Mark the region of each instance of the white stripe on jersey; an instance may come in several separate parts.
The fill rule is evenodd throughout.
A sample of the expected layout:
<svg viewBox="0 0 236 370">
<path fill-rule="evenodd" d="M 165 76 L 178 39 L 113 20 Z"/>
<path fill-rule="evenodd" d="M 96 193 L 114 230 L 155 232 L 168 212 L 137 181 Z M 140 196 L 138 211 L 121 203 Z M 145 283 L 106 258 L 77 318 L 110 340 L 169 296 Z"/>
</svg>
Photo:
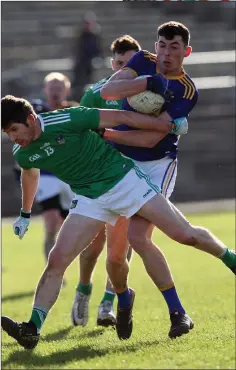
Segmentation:
<svg viewBox="0 0 236 370">
<path fill-rule="evenodd" d="M 50 116 L 44 117 L 42 117 L 45 124 L 47 124 L 49 122 L 56 121 L 62 119 L 70 118 L 70 114 L 66 113 L 62 114 L 55 114 Z"/>
<path fill-rule="evenodd" d="M 13 147 L 13 155 L 21 148 L 19 144 L 15 144 Z"/>
<path fill-rule="evenodd" d="M 92 88 L 93 93 L 98 93 L 96 92 L 100 91 L 103 86 L 104 85 L 101 85 L 97 87 L 93 89 Z"/>
<path fill-rule="evenodd" d="M 70 119 L 64 119 L 66 120 L 61 119 L 63 120 L 56 120 L 55 122 L 53 121 L 54 122 L 45 123 L 45 126 L 53 125 L 62 123 L 66 123 L 70 122 Z"/>
</svg>

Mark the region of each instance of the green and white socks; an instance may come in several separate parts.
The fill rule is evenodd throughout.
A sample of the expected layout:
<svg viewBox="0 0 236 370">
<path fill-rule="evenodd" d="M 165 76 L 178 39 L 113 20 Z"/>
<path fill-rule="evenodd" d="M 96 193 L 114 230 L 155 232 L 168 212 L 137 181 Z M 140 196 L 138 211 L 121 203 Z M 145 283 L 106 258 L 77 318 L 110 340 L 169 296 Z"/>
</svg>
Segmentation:
<svg viewBox="0 0 236 370">
<path fill-rule="evenodd" d="M 236 266 L 236 255 L 235 251 L 231 250 L 230 250 L 227 248 L 225 248 L 225 250 L 221 256 L 219 257 L 222 261 L 227 267 L 231 268 L 235 266 Z"/>
<path fill-rule="evenodd" d="M 90 295 L 92 291 L 92 285 L 91 281 L 89 284 L 83 284 L 80 282 L 77 287 L 76 290 L 76 291 L 81 293 L 85 295 Z M 106 290 L 103 297 L 101 301 L 101 303 L 104 303 L 106 301 L 110 301 L 112 304 L 115 298 L 116 294 L 110 291 Z"/>
<path fill-rule="evenodd" d="M 110 291 L 106 290 L 104 294 L 102 301 L 101 299 L 101 304 L 105 302 L 106 301 L 112 302 L 110 303 L 113 304 L 113 303 L 116 295 L 117 294 Z"/>
<path fill-rule="evenodd" d="M 29 323 L 33 323 L 37 330 L 37 334 L 40 334 L 40 331 L 46 318 L 49 311 L 46 309 L 42 307 L 34 306 L 33 309 Z"/>
<path fill-rule="evenodd" d="M 80 282 L 77 287 L 76 290 L 76 291 L 84 294 L 85 295 L 90 295 L 92 291 L 92 283 L 87 284 L 83 284 Z"/>
</svg>

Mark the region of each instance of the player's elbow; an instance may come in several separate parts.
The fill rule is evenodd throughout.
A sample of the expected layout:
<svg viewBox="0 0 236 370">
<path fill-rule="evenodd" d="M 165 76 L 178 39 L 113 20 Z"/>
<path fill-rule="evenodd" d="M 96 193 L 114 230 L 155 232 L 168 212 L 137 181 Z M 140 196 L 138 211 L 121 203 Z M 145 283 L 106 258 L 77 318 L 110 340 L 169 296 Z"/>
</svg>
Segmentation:
<svg viewBox="0 0 236 370">
<path fill-rule="evenodd" d="M 110 84 L 106 84 L 101 88 L 100 93 L 101 97 L 105 100 L 114 100 L 119 99 L 119 96 L 117 99 L 117 97 L 114 91 L 112 90 L 114 90 Z"/>
<path fill-rule="evenodd" d="M 109 99 L 109 88 L 106 87 L 108 86 L 103 86 L 100 91 L 100 94 L 102 98 L 106 100 Z"/>
</svg>

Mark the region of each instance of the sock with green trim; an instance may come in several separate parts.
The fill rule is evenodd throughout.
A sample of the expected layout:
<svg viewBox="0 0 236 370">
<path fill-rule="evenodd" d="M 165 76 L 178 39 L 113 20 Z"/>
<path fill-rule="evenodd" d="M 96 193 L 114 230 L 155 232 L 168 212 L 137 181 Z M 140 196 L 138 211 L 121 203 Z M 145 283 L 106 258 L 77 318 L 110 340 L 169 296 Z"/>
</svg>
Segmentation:
<svg viewBox="0 0 236 370">
<path fill-rule="evenodd" d="M 110 301 L 112 304 L 115 298 L 116 294 L 117 293 L 114 293 L 110 291 L 108 291 L 106 290 L 104 294 L 103 299 L 102 298 L 101 303 L 104 303 L 106 301 Z"/>
<path fill-rule="evenodd" d="M 227 248 L 225 248 L 225 250 L 220 257 L 219 257 L 222 261 L 227 267 L 231 268 L 235 266 L 236 266 L 236 255 L 235 251 L 231 250 L 230 250 Z"/>
<path fill-rule="evenodd" d="M 90 295 L 92 291 L 92 283 L 87 284 L 83 284 L 80 282 L 77 287 L 76 289 L 77 291 L 86 295 Z"/>
<path fill-rule="evenodd" d="M 42 307 L 34 306 L 32 312 L 31 317 L 29 321 L 29 324 L 34 324 L 37 330 L 37 334 L 39 334 L 45 320 L 47 316 L 48 312 L 48 310 Z"/>
</svg>

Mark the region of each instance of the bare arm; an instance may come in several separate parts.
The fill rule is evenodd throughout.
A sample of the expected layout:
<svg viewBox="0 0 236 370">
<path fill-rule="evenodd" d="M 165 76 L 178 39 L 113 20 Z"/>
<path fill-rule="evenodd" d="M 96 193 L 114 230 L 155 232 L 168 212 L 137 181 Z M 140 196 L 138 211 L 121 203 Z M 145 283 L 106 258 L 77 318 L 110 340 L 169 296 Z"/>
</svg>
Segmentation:
<svg viewBox="0 0 236 370">
<path fill-rule="evenodd" d="M 136 128 L 150 130 L 155 130 L 164 133 L 168 134 L 170 127 L 170 121 L 165 118 L 165 119 L 149 115 L 130 111 L 118 110 L 111 110 L 99 109 L 100 117 L 100 122 L 98 128 L 112 128 L 121 124 L 125 124 L 131 127 Z"/>
<path fill-rule="evenodd" d="M 137 77 L 134 71 L 126 69 L 128 70 L 121 70 L 112 75 L 108 81 L 104 84 L 100 92 L 103 99 L 107 100 L 111 99 L 112 100 L 116 100 L 131 96 L 142 92 L 146 90 L 147 80 L 146 78 L 138 79 L 134 79 Z"/>
<path fill-rule="evenodd" d="M 38 169 L 32 168 L 28 170 L 22 168 L 21 177 L 22 198 L 22 209 L 26 212 L 31 212 L 32 207 L 37 189 L 40 172 Z"/>
<path fill-rule="evenodd" d="M 104 134 L 104 139 L 112 141 L 116 143 L 131 146 L 144 147 L 151 148 L 153 147 L 166 136 L 166 133 L 160 132 L 156 130 L 139 130 L 125 131 L 121 131 L 111 130 L 107 129 Z M 161 119 L 171 121 L 171 116 L 166 112 L 162 112 L 158 118 Z"/>
<path fill-rule="evenodd" d="M 104 139 L 112 141 L 116 143 L 125 145 L 130 146 L 142 147 L 151 148 L 153 147 L 166 136 L 166 135 L 167 134 L 152 130 L 141 130 L 123 131 L 119 131 L 110 129 L 106 129 L 105 133 L 104 134 Z"/>
</svg>

